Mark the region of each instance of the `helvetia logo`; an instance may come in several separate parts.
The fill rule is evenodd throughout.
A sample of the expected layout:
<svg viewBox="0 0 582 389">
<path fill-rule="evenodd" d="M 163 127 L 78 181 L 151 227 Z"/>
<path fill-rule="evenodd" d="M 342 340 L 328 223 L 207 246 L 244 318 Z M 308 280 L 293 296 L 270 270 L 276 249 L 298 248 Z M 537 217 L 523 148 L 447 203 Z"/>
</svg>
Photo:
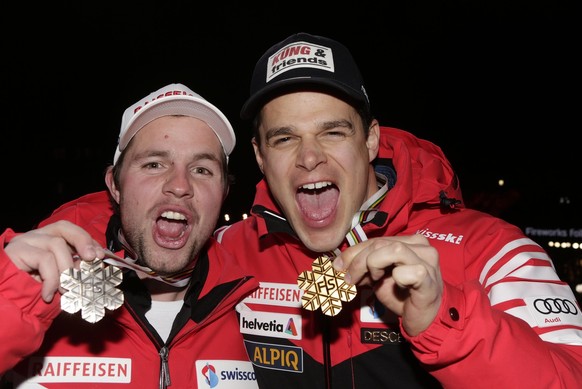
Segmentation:
<svg viewBox="0 0 582 389">
<path fill-rule="evenodd" d="M 302 319 L 300 315 L 294 314 L 285 314 L 272 312 L 254 311 L 242 311 L 240 318 L 240 332 L 243 334 L 249 334 L 279 338 L 292 339 L 302 339 Z"/>
<path fill-rule="evenodd" d="M 285 332 L 285 333 L 293 336 L 297 336 L 297 329 L 294 322 L 293 318 L 289 318 L 289 319 L 285 327 L 280 323 L 275 320 L 267 321 L 261 321 L 256 318 L 249 320 L 242 316 L 242 327 L 248 329 L 253 329 L 266 332 L 276 332 L 280 333 Z"/>
</svg>

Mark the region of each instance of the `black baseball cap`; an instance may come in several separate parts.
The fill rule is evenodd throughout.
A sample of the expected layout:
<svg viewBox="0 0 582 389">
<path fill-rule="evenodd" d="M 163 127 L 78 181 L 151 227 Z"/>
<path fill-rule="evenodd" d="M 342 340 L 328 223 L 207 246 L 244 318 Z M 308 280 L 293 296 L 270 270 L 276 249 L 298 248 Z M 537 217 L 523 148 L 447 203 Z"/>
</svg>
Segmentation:
<svg viewBox="0 0 582 389">
<path fill-rule="evenodd" d="M 251 119 L 265 103 L 277 96 L 297 90 L 317 90 L 332 94 L 344 100 L 358 108 L 363 108 L 369 112 L 370 104 L 359 69 L 350 52 L 343 44 L 331 39 L 302 32 L 294 34 L 268 49 L 258 61 L 255 67 L 251 81 L 249 98 L 242 107 L 240 115 L 242 119 Z"/>
</svg>

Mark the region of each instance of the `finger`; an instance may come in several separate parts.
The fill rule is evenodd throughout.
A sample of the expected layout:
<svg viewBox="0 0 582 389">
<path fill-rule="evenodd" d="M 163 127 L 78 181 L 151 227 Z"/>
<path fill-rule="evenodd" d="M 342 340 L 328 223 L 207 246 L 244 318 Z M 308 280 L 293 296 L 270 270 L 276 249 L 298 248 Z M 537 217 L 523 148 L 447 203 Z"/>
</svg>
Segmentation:
<svg viewBox="0 0 582 389">
<path fill-rule="evenodd" d="M 49 304 L 52 300 L 60 285 L 60 271 L 55 260 L 49 260 L 45 257 L 38 265 L 38 274 L 42 282 L 41 293 L 42 299 Z"/>
<path fill-rule="evenodd" d="M 399 287 L 403 288 L 407 288 L 420 289 L 429 275 L 427 267 L 424 264 L 420 263 L 419 264 L 411 265 L 398 266 L 392 270 L 392 276 L 395 282 Z"/>
<path fill-rule="evenodd" d="M 72 248 L 72 252 L 78 254 L 81 259 L 91 261 L 98 257 L 103 259 L 104 251 L 98 242 L 93 239 L 89 233 L 82 228 L 68 221 L 63 220 L 48 225 L 42 228 L 43 232 L 48 235 L 52 235 L 56 238 L 61 238 Z"/>
<path fill-rule="evenodd" d="M 394 242 L 401 242 L 410 245 L 419 246 L 428 245 L 428 241 L 423 235 L 413 234 L 415 235 L 396 236 L 375 238 L 362 242 L 350 247 L 346 248 L 334 262 L 334 268 L 339 271 L 347 269 L 350 265 L 354 258 L 360 255 L 362 251 L 370 249 L 370 246 L 379 245 L 388 245 Z"/>
<path fill-rule="evenodd" d="M 355 284 L 369 284 L 368 278 L 373 282 L 379 280 L 387 275 L 390 275 L 394 266 L 409 263 L 417 263 L 419 260 L 407 244 L 400 241 L 384 239 L 376 239 L 363 246 L 364 248 L 350 259 L 348 257 L 349 264 L 345 269 L 347 282 Z M 343 251 L 340 258 L 345 259 Z M 351 251 L 349 255 L 354 254 Z"/>
<path fill-rule="evenodd" d="M 42 296 L 45 301 L 51 301 L 60 284 L 60 273 L 74 266 L 75 258 L 80 258 L 91 261 L 97 257 L 104 258 L 104 250 L 85 230 L 67 221 L 59 221 L 39 229 L 30 231 L 14 238 L 5 248 L 7 254 L 18 267 L 30 273 L 36 279 L 42 282 Z"/>
<path fill-rule="evenodd" d="M 54 295 L 58 288 L 60 279 L 60 275 L 56 260 L 52 252 L 32 246 L 27 246 L 23 243 L 19 243 L 18 248 L 21 252 L 25 251 L 24 258 L 16 258 L 20 268 L 30 273 L 31 277 L 41 283 L 41 295 L 44 301 L 48 302 L 52 301 Z"/>
</svg>

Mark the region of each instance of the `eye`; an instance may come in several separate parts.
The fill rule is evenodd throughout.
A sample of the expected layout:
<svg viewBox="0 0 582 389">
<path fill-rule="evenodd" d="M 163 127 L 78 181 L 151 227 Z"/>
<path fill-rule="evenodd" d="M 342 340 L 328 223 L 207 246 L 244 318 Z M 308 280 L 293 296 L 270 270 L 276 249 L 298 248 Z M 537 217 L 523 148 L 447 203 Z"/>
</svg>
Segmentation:
<svg viewBox="0 0 582 389">
<path fill-rule="evenodd" d="M 344 138 L 347 136 L 346 131 L 344 131 L 335 129 L 331 131 L 326 131 L 324 134 L 324 136 L 332 138 Z"/>
<path fill-rule="evenodd" d="M 268 139 L 267 145 L 270 147 L 277 148 L 285 148 L 296 143 L 297 143 L 299 138 L 295 136 L 285 135 L 283 136 L 276 136 Z"/>
<path fill-rule="evenodd" d="M 213 172 L 211 170 L 204 167 L 197 167 L 193 169 L 193 171 L 194 173 L 200 175 L 205 175 L 212 176 L 213 174 Z"/>
<path fill-rule="evenodd" d="M 291 140 L 291 137 L 287 136 L 283 137 L 277 137 L 270 140 L 270 144 L 274 146 L 281 145 L 287 143 Z"/>
<path fill-rule="evenodd" d="M 142 165 L 142 168 L 147 169 L 148 169 L 152 170 L 161 168 L 162 165 L 158 162 L 147 162 Z"/>
</svg>

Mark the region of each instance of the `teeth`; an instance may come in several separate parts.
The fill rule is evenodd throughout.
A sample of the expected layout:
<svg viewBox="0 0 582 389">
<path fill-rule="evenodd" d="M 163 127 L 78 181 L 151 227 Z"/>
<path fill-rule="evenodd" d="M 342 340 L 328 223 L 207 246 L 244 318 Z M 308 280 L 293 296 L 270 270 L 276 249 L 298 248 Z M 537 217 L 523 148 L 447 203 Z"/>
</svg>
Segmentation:
<svg viewBox="0 0 582 389">
<path fill-rule="evenodd" d="M 177 212 L 169 211 L 165 211 L 161 216 L 168 219 L 177 220 L 186 220 L 186 217 L 182 214 Z"/>
<path fill-rule="evenodd" d="M 319 189 L 328 186 L 332 185 L 333 184 L 329 181 L 324 181 L 326 182 L 321 182 L 306 184 L 300 187 L 303 189 L 310 189 L 308 190 Z"/>
</svg>

